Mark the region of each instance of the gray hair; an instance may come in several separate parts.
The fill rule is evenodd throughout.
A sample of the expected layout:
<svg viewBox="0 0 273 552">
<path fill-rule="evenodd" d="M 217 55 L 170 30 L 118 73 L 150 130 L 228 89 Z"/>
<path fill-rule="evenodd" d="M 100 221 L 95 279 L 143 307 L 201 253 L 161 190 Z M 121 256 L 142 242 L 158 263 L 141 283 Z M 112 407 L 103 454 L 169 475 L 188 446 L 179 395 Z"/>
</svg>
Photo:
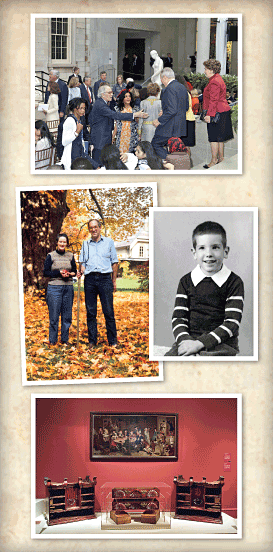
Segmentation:
<svg viewBox="0 0 273 552">
<path fill-rule="evenodd" d="M 57 77 L 58 79 L 59 77 L 59 71 L 54 69 L 51 69 L 50 72 L 51 73 Z"/>
<path fill-rule="evenodd" d="M 103 85 L 99 87 L 98 92 L 97 94 L 98 98 L 102 97 L 103 94 L 106 93 L 107 88 L 111 88 L 109 84 L 105 84 L 107 85 Z"/>
<path fill-rule="evenodd" d="M 96 222 L 101 229 L 102 223 L 101 219 L 93 218 L 89 220 L 87 224 L 88 225 L 88 229 L 89 229 L 91 222 Z"/>
<path fill-rule="evenodd" d="M 91 79 L 91 76 L 89 75 L 83 77 L 83 81 L 84 83 L 87 79 Z"/>
<path fill-rule="evenodd" d="M 175 74 L 173 70 L 171 68 L 167 67 L 163 69 L 160 75 L 160 76 L 164 76 L 168 78 L 169 79 L 175 78 Z"/>
</svg>

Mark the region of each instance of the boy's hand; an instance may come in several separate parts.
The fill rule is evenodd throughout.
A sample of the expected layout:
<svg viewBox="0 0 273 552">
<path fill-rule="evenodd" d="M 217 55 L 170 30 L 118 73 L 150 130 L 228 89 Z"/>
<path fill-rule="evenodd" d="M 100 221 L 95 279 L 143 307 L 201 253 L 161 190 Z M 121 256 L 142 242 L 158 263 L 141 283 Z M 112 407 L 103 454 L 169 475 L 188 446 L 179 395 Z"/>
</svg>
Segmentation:
<svg viewBox="0 0 273 552">
<path fill-rule="evenodd" d="M 181 356 L 188 356 L 196 354 L 204 347 L 203 343 L 197 340 L 186 340 L 182 342 L 181 342 L 178 347 L 178 355 Z"/>
</svg>

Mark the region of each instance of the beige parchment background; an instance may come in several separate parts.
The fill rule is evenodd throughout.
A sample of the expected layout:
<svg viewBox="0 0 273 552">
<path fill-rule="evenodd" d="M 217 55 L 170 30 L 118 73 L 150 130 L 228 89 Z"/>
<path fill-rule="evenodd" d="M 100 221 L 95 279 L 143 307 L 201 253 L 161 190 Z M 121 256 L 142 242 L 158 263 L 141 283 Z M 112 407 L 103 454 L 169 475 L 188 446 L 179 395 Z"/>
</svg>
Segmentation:
<svg viewBox="0 0 273 552">
<path fill-rule="evenodd" d="M 3 0 L 1 8 L 1 73 L 0 86 L 1 118 L 1 282 L 1 493 L 0 499 L 2 532 L 0 548 L 2 552 L 61 552 L 65 551 L 90 552 L 141 552 L 185 551 L 190 552 L 219 551 L 270 552 L 273 546 L 272 531 L 272 326 L 272 150 L 272 7 L 270 1 L 193 1 L 189 3 L 172 0 L 128 3 L 118 0 L 70 2 Z M 259 206 L 259 275 L 259 339 L 260 361 L 251 363 L 165 363 L 165 382 L 66 386 L 22 387 L 21 380 L 15 196 L 15 186 L 74 184 L 92 184 L 133 181 L 158 181 L 159 206 Z M 86 176 L 30 176 L 30 14 L 55 12 L 61 13 L 179 13 L 243 13 L 243 176 L 194 175 L 178 176 L 167 174 L 157 176 Z M 30 540 L 30 400 L 31 392 L 48 393 L 178 393 L 243 393 L 243 540 L 225 540 Z"/>
</svg>

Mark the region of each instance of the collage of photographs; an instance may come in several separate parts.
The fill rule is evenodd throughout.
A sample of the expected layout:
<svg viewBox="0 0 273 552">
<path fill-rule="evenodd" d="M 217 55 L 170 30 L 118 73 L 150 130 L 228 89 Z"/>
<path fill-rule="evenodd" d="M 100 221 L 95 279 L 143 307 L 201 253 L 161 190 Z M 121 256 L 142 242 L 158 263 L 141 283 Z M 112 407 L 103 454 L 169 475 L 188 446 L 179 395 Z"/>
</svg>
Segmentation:
<svg viewBox="0 0 273 552">
<path fill-rule="evenodd" d="M 1 435 L 3 444 L 2 483 L 2 552 L 84 551 L 127 552 L 153 551 L 188 552 L 269 552 L 273 547 L 271 516 L 272 417 L 271 288 L 272 194 L 270 188 L 270 116 L 264 119 L 259 103 L 261 80 L 256 68 L 261 61 L 273 75 L 264 41 L 259 42 L 261 26 L 270 24 L 271 9 L 266 6 L 248 28 L 252 6 L 234 10 L 233 5 L 207 9 L 193 1 L 194 13 L 158 8 L 156 12 L 142 3 L 126 12 L 123 2 L 111 7 L 114 13 L 99 13 L 103 7 L 88 2 L 72 10 L 61 1 L 58 8 L 50 2 L 36 9 L 26 1 L 26 13 L 18 16 L 18 3 L 8 0 L 4 21 L 14 20 L 13 36 L 18 35 L 16 48 L 9 45 L 7 64 L 21 58 L 20 75 L 28 76 L 29 95 L 20 101 L 27 112 L 29 141 L 22 125 L 18 135 L 12 125 L 17 152 L 13 164 L 6 148 L 13 191 L 3 198 L 11 217 L 4 219 L 4 257 L 9 260 L 2 282 L 3 312 L 3 379 Z M 254 55 L 254 81 L 249 66 L 256 35 L 257 50 Z M 253 100 L 252 108 L 245 111 L 247 89 Z M 21 161 L 28 150 L 28 164 Z M 2 44 L 8 44 L 5 30 Z"/>
</svg>

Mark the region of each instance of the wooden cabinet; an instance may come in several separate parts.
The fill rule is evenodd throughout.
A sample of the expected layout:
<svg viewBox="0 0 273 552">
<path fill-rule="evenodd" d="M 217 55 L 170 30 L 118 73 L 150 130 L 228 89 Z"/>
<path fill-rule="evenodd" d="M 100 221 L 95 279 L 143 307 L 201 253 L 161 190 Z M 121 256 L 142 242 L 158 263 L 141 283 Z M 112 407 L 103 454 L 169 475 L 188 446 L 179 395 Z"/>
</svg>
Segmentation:
<svg viewBox="0 0 273 552">
<path fill-rule="evenodd" d="M 66 478 L 63 483 L 52 483 L 49 478 L 45 478 L 44 481 L 46 487 L 47 501 L 47 510 L 48 524 L 53 525 L 95 518 L 95 493 L 96 477 L 91 481 L 88 476 L 83 480 L 79 477 L 77 482 L 68 483 Z"/>
<path fill-rule="evenodd" d="M 202 482 L 194 481 L 191 476 L 189 480 L 185 480 L 181 474 L 173 479 L 176 486 L 176 503 L 175 518 L 188 520 L 199 521 L 214 523 L 222 523 L 222 517 L 221 513 L 222 507 L 222 488 L 224 484 L 224 477 L 220 476 L 218 480 L 213 482 L 207 482 L 205 477 Z"/>
<path fill-rule="evenodd" d="M 132 512 L 140 512 L 146 510 L 159 510 L 159 503 L 160 491 L 157 487 L 150 488 L 146 488 L 138 487 L 136 488 L 112 488 L 112 510 L 124 510 Z"/>
</svg>

